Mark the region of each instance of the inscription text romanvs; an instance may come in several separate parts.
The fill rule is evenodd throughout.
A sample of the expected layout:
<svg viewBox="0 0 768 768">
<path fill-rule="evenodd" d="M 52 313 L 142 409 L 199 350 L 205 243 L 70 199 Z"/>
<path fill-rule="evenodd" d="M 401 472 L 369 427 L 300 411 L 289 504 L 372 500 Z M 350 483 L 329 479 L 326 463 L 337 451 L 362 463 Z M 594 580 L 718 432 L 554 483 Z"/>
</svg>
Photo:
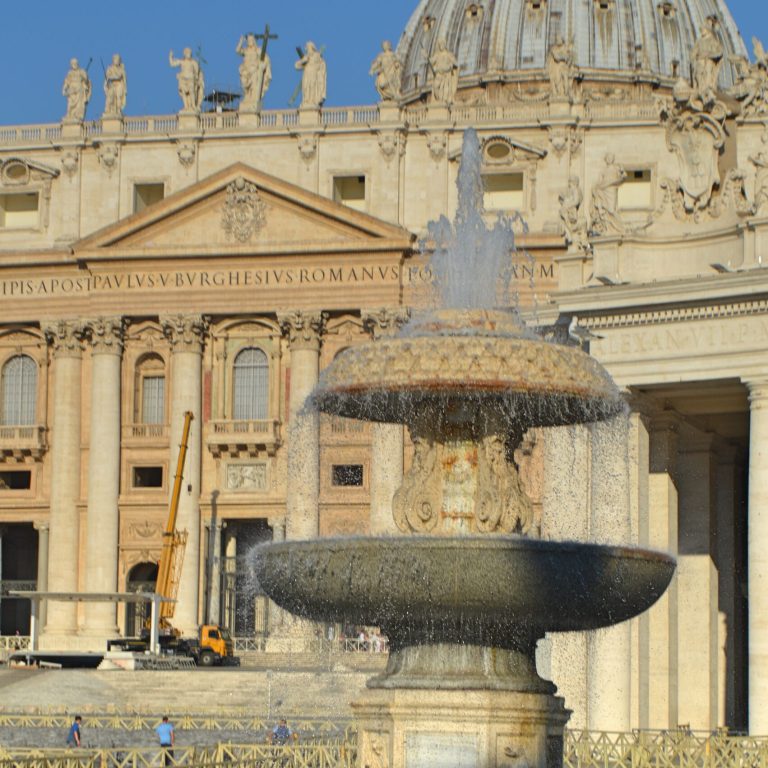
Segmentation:
<svg viewBox="0 0 768 768">
<path fill-rule="evenodd" d="M 40 277 L 17 276 L 0 279 L 0 297 L 15 298 L 137 291 L 141 292 L 213 289 L 262 288 L 372 284 L 411 284 L 431 281 L 431 273 L 427 267 L 390 265 L 377 265 L 329 267 L 325 266 L 246 269 L 186 269 L 175 271 L 96 271 Z M 552 280 L 555 268 L 549 263 L 534 266 L 513 267 L 513 275 L 522 280 L 539 279 Z"/>
</svg>

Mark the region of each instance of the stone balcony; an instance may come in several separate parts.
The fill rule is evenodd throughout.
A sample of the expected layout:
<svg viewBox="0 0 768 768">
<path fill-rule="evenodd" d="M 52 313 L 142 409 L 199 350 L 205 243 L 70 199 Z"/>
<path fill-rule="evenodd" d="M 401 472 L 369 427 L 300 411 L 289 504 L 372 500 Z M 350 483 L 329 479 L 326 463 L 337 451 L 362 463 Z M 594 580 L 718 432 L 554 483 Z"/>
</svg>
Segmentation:
<svg viewBox="0 0 768 768">
<path fill-rule="evenodd" d="M 0 426 L 0 460 L 22 462 L 29 458 L 39 462 L 48 448 L 46 427 L 42 425 L 23 425 L 19 426 Z"/>
<path fill-rule="evenodd" d="M 268 134 L 303 127 L 327 130 L 356 128 L 365 131 L 377 130 L 382 127 L 401 128 L 448 122 L 458 126 L 490 127 L 516 124 L 537 126 L 553 119 L 560 123 L 563 118 L 563 105 L 551 105 L 546 101 L 516 101 L 496 104 L 460 104 L 435 108 L 419 103 L 408 106 L 369 105 L 323 108 L 308 116 L 296 109 L 278 110 L 265 110 L 257 116 L 244 117 L 236 112 L 202 113 L 197 122 L 199 134 L 208 135 Z M 189 125 L 181 125 L 178 114 L 154 116 L 125 116 L 117 133 L 113 124 L 106 127 L 101 120 L 87 121 L 82 124 L 80 139 L 84 141 L 97 141 L 109 130 L 111 139 L 140 140 L 145 137 L 166 137 L 189 133 Z M 576 120 L 610 123 L 629 119 L 652 123 L 658 123 L 658 107 L 655 101 L 644 98 L 635 100 L 610 100 L 567 105 L 567 113 Z M 46 146 L 72 137 L 63 135 L 61 123 L 6 126 L 0 126 L 0 148 Z"/>
<path fill-rule="evenodd" d="M 280 421 L 272 419 L 263 420 L 215 420 L 208 423 L 205 440 L 208 449 L 215 458 L 219 458 L 223 456 L 258 456 L 260 452 L 264 452 L 273 457 L 281 443 L 280 428 Z"/>
<path fill-rule="evenodd" d="M 145 447 L 153 445 L 167 445 L 169 438 L 169 428 L 167 424 L 155 424 L 129 423 L 122 426 L 122 443 L 126 446 L 140 446 Z"/>
</svg>

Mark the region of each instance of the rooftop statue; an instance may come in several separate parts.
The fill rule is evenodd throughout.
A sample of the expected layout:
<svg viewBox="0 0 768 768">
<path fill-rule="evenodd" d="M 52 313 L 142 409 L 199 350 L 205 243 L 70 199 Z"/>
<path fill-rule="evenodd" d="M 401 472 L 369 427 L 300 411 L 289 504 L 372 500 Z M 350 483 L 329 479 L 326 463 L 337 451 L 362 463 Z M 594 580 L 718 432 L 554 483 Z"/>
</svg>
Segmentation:
<svg viewBox="0 0 768 768">
<path fill-rule="evenodd" d="M 396 101 L 400 98 L 401 90 L 402 63 L 397 55 L 392 49 L 392 43 L 385 40 L 382 44 L 382 51 L 372 63 L 369 74 L 376 77 L 375 84 L 382 101 Z"/>
<path fill-rule="evenodd" d="M 755 62 L 751 64 L 745 56 L 736 57 L 732 59 L 736 65 L 739 75 L 738 82 L 730 89 L 729 94 L 742 102 L 742 115 L 762 115 L 768 113 L 768 57 L 759 38 L 753 37 L 753 46 Z"/>
<path fill-rule="evenodd" d="M 92 93 L 92 86 L 86 70 L 80 67 L 77 59 L 73 57 L 70 61 L 70 69 L 63 83 L 62 94 L 67 98 L 67 108 L 64 121 L 73 122 L 83 122 L 85 115 L 86 109 Z"/>
<path fill-rule="evenodd" d="M 105 72 L 104 90 L 105 94 L 105 106 L 104 115 L 109 116 L 121 116 L 126 105 L 127 89 L 127 84 L 125 67 L 119 54 L 114 54 L 112 58 L 112 62 L 107 68 Z"/>
<path fill-rule="evenodd" d="M 433 74 L 433 82 L 432 91 L 434 101 L 446 104 L 453 103 L 458 88 L 459 68 L 455 55 L 447 48 L 445 40 L 441 39 L 437 43 L 437 50 L 430 59 L 430 64 Z"/>
<path fill-rule="evenodd" d="M 572 42 L 566 42 L 562 37 L 558 37 L 555 42 L 550 48 L 547 63 L 547 69 L 551 87 L 551 96 L 557 98 L 571 98 L 572 92 L 574 69 L 574 47 Z"/>
<path fill-rule="evenodd" d="M 169 66 L 174 67 L 180 67 L 177 76 L 179 94 L 182 100 L 182 112 L 189 113 L 199 113 L 204 95 L 204 78 L 199 64 L 192 56 L 191 48 L 185 47 L 181 59 L 175 59 L 172 49 L 169 54 Z"/>
<path fill-rule="evenodd" d="M 587 222 L 581 212 L 581 207 L 583 203 L 584 195 L 580 185 L 580 179 L 576 176 L 571 176 L 566 190 L 557 197 L 560 203 L 559 215 L 563 224 L 566 241 L 572 250 L 585 251 L 589 249 L 589 244 L 587 230 Z"/>
<path fill-rule="evenodd" d="M 322 55 L 313 42 L 309 41 L 306 45 L 306 50 L 302 57 L 295 64 L 296 69 L 303 70 L 301 86 L 302 95 L 301 108 L 319 108 L 324 103 L 327 93 L 327 67 Z"/>
<path fill-rule="evenodd" d="M 714 23 L 710 20 L 700 28 L 700 36 L 694 45 L 691 53 L 693 64 L 693 83 L 694 94 L 692 102 L 700 101 L 703 106 L 714 104 L 717 100 L 717 84 L 719 71 L 724 54 L 724 48 L 714 31 Z"/>
<path fill-rule="evenodd" d="M 249 33 L 246 37 L 241 36 L 235 51 L 243 60 L 239 68 L 239 72 L 243 95 L 239 107 L 239 111 L 260 111 L 262 103 L 272 79 L 271 62 L 266 50 L 266 40 L 262 46 L 258 46 L 255 34 Z"/>
</svg>

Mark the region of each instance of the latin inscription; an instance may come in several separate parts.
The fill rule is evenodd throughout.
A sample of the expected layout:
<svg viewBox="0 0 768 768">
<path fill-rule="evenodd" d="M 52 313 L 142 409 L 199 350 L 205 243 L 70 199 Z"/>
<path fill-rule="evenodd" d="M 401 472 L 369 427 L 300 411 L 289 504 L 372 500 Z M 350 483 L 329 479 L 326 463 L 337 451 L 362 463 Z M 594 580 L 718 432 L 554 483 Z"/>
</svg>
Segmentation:
<svg viewBox="0 0 768 768">
<path fill-rule="evenodd" d="M 200 270 L 93 273 L 69 277 L 53 277 L 13 278 L 0 280 L 0 296 L 7 298 L 32 298 L 122 292 L 139 292 L 232 289 L 242 288 L 259 289 L 290 288 L 304 285 L 313 286 L 414 283 L 431 283 L 432 275 L 428 267 L 404 267 L 401 280 L 401 268 L 396 265 L 375 265 L 370 266 L 320 267 L 298 267 L 259 269 L 219 270 Z M 554 265 L 516 264 L 512 266 L 512 277 L 517 280 L 554 279 Z"/>
</svg>

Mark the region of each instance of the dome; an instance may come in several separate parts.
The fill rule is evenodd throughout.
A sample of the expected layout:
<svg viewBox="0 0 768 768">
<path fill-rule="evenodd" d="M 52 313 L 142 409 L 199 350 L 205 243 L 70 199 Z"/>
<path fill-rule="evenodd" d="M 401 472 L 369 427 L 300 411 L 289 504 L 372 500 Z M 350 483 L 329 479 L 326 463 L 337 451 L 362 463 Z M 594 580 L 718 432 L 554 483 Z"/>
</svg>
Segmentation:
<svg viewBox="0 0 768 768">
<path fill-rule="evenodd" d="M 720 73 L 720 86 L 725 89 L 734 83 L 736 73 L 732 58 L 747 55 L 743 41 L 730 12 L 722 0 L 421 0 L 409 21 L 399 43 L 398 53 L 403 63 L 403 92 L 409 100 L 429 91 L 432 80 L 428 62 L 439 40 L 445 40 L 460 65 L 460 88 L 485 82 L 542 78 L 550 46 L 560 38 L 572 41 L 575 61 L 585 79 L 624 79 L 629 75 L 671 79 L 690 74 L 690 51 L 703 25 L 711 23 L 725 50 Z"/>
</svg>

